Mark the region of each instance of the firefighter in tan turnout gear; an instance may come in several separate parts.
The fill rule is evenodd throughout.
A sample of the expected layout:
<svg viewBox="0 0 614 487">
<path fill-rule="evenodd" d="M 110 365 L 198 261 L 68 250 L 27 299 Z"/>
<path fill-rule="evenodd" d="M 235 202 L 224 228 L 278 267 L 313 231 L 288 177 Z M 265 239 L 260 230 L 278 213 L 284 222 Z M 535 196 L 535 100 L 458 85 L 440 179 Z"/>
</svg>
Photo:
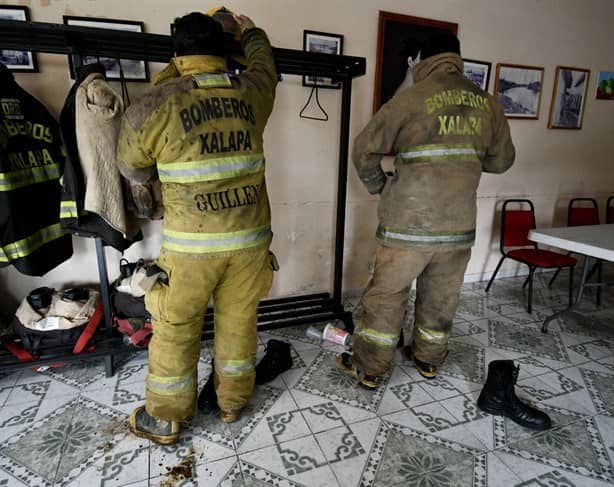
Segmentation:
<svg viewBox="0 0 614 487">
<path fill-rule="evenodd" d="M 200 339 L 207 303 L 213 297 L 215 309 L 215 383 L 222 422 L 235 422 L 253 393 L 257 344 L 257 304 L 270 290 L 272 279 L 270 210 L 264 178 L 263 131 L 273 107 L 277 78 L 271 46 L 265 33 L 244 16 L 235 17 L 241 29 L 241 42 L 247 65 L 241 75 L 227 75 L 224 32 L 213 18 L 200 13 L 193 13 L 175 20 L 173 38 L 177 55 L 155 81 L 156 86 L 127 110 L 122 127 L 118 151 L 122 172 L 133 180 L 144 182 L 158 174 L 162 187 L 164 207 L 163 242 L 158 264 L 168 275 L 168 283 L 158 282 L 146 297 L 146 306 L 152 317 L 154 333 L 149 348 L 149 369 L 146 381 L 146 405 L 133 410 L 129 427 L 134 434 L 162 444 L 173 444 L 178 440 L 181 423 L 190 421 L 194 414 L 197 394 L 197 366 L 200 350 Z"/>
<path fill-rule="evenodd" d="M 357 324 L 353 344 L 353 354 L 343 353 L 337 357 L 338 366 L 346 373 L 356 377 L 363 387 L 374 389 L 390 367 L 398 341 L 412 281 L 418 279 L 412 344 L 404 349 L 405 358 L 413 360 L 421 375 L 432 379 L 446 358 L 449 336 L 458 303 L 461 286 L 475 236 L 476 194 L 481 172 L 502 173 L 512 165 L 515 155 L 508 124 L 501 106 L 494 98 L 477 87 L 464 76 L 459 41 L 453 34 L 442 34 L 426 41 L 421 50 L 421 61 L 414 68 L 414 85 L 398 94 L 380 109 L 355 141 L 353 158 L 358 174 L 371 194 L 381 194 L 374 273 L 361 298 L 363 312 Z M 392 151 L 395 155 L 395 173 L 388 179 L 380 165 L 382 157 Z"/>
</svg>

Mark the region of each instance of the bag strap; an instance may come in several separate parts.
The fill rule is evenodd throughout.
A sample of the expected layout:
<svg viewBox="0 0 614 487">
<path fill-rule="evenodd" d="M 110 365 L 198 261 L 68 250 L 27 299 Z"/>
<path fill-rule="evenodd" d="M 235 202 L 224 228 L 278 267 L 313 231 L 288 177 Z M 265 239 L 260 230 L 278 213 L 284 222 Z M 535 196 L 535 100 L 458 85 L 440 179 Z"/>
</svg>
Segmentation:
<svg viewBox="0 0 614 487">
<path fill-rule="evenodd" d="M 141 329 L 135 331 L 131 323 L 128 319 L 124 319 L 115 317 L 115 322 L 119 331 L 128 337 L 132 345 L 139 348 L 144 348 L 148 345 L 150 337 L 153 332 L 152 324 L 146 321 Z"/>
<path fill-rule="evenodd" d="M 97 305 L 93 314 L 88 323 L 79 337 L 73 349 L 73 354 L 81 354 L 93 337 L 102 321 L 103 321 L 104 313 L 102 300 L 100 300 Z"/>
<path fill-rule="evenodd" d="M 23 345 L 13 341 L 7 341 L 3 343 L 7 349 L 16 357 L 23 362 L 35 360 L 37 357 L 33 355 L 24 348 Z"/>
</svg>

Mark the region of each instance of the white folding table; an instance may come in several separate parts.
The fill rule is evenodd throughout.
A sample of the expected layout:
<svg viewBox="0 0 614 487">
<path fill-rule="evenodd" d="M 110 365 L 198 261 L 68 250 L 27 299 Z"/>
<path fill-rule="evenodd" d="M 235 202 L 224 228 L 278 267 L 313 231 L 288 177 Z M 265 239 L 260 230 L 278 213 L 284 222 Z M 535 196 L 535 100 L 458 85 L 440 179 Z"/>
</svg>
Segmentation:
<svg viewBox="0 0 614 487">
<path fill-rule="evenodd" d="M 563 314 L 573 310 L 581 301 L 586 286 L 612 286 L 612 283 L 587 283 L 591 258 L 614 262 L 614 224 L 601 225 L 581 226 L 540 229 L 530 230 L 528 239 L 538 243 L 555 247 L 585 256 L 581 282 L 579 287 L 576 301 L 568 307 L 548 317 L 543 323 L 542 330 L 546 334 L 549 322 Z"/>
</svg>

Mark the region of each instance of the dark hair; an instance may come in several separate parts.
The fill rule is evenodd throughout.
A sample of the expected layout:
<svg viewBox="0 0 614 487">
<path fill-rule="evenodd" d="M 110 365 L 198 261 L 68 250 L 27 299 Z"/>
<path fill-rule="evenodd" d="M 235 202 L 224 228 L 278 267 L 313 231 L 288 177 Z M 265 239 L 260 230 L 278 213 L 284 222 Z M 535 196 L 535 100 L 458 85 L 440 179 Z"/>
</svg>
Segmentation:
<svg viewBox="0 0 614 487">
<path fill-rule="evenodd" d="M 180 18 L 176 18 L 174 22 L 173 37 L 174 48 L 177 55 L 195 55 L 199 54 L 219 56 L 224 56 L 225 52 L 225 42 L 224 33 L 221 25 L 211 17 L 198 12 L 193 12 Z"/>
<path fill-rule="evenodd" d="M 449 31 L 444 31 L 444 32 L 436 34 L 425 40 L 422 46 L 421 53 L 421 59 L 423 60 L 429 57 L 446 52 L 451 52 L 460 55 L 460 42 L 457 36 Z"/>
</svg>

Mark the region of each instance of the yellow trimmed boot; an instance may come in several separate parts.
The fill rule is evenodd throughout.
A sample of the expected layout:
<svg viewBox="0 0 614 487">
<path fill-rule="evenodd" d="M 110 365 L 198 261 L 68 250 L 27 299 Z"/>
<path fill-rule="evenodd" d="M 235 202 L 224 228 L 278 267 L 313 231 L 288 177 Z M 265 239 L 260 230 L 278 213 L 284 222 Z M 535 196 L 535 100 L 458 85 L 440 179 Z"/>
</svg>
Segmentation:
<svg viewBox="0 0 614 487">
<path fill-rule="evenodd" d="M 338 368 L 347 375 L 357 379 L 359 385 L 364 388 L 370 390 L 375 390 L 381 382 L 381 377 L 368 375 L 362 373 L 353 365 L 351 353 L 343 352 L 337 356 L 336 361 Z"/>
<path fill-rule="evenodd" d="M 180 422 L 158 419 L 148 414 L 144 405 L 134 409 L 130 417 L 129 424 L 130 431 L 138 437 L 148 439 L 160 445 L 171 445 L 176 444 L 179 438 L 181 427 Z"/>
<path fill-rule="evenodd" d="M 418 359 L 414 356 L 410 345 L 403 348 L 403 354 L 406 360 L 413 361 L 420 375 L 427 379 L 432 379 L 436 377 L 437 373 L 437 366 L 424 362 Z"/>
<path fill-rule="evenodd" d="M 238 408 L 236 409 L 230 409 L 226 410 L 224 409 L 220 409 L 220 420 L 225 423 L 232 423 L 238 421 L 244 408 Z"/>
</svg>

